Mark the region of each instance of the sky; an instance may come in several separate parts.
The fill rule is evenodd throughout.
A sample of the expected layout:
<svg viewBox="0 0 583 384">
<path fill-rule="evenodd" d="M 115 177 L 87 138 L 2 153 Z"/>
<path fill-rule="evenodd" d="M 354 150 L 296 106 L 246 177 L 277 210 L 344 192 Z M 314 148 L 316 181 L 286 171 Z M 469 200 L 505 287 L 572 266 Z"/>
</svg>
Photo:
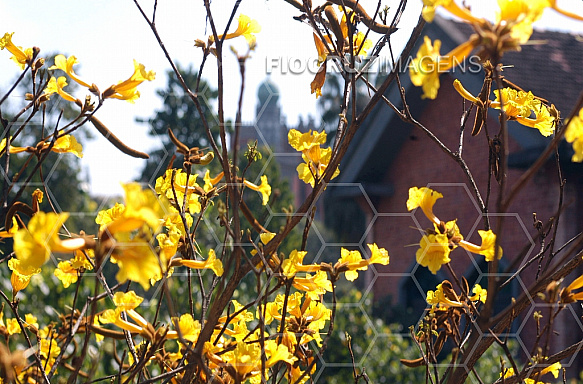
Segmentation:
<svg viewBox="0 0 583 384">
<path fill-rule="evenodd" d="M 49 7 L 45 1 L 33 0 L 24 2 L 3 0 L 0 4 L 0 14 L 3 20 L 0 33 L 14 32 L 13 41 L 18 45 L 26 47 L 39 46 L 42 54 L 55 52 L 76 56 L 79 62 L 74 71 L 103 90 L 133 74 L 133 59 L 157 73 L 156 80 L 142 83 L 139 88 L 141 96 L 134 104 L 117 100 L 107 100 L 96 116 L 108 126 L 110 130 L 129 146 L 145 152 L 158 146 L 159 139 L 148 136 L 148 126 L 134 122 L 136 117 L 151 118 L 162 103 L 155 90 L 164 89 L 166 82 L 165 73 L 170 67 L 154 36 L 131 0 L 98 0 L 86 1 L 52 0 Z M 316 52 L 310 27 L 292 19 L 300 13 L 283 0 L 243 0 L 236 15 L 245 14 L 258 21 L 263 29 L 257 35 L 257 47 L 247 65 L 243 111 L 243 122 L 253 122 L 255 115 L 257 87 L 268 77 L 279 87 L 279 102 L 289 125 L 296 125 L 300 117 L 305 120 L 310 115 L 318 118 L 315 95 L 310 94 L 310 83 L 314 76 Z M 164 43 L 175 61 L 185 67 L 191 65 L 198 68 L 202 55 L 199 48 L 194 47 L 194 39 L 206 40 L 211 33 L 206 22 L 202 1 L 160 0 L 157 8 L 156 25 Z M 143 163 L 120 152 L 95 131 L 95 139 L 86 144 L 82 161 L 85 176 L 89 177 L 89 191 L 95 195 L 122 195 L 121 183 L 129 182 L 138 176 Z M 241 81 L 235 57 L 226 48 L 224 64 L 226 117 L 234 118 Z M 396 50 L 403 46 L 416 22 L 421 8 L 421 1 L 410 1 L 399 29 L 393 36 Z M 567 19 L 548 10 L 534 27 L 583 33 L 583 23 Z M 0 54 L 0 95 L 20 73 L 18 67 L 8 59 L 10 55 L 3 50 Z M 223 29 L 235 1 L 213 0 L 211 7 L 216 24 Z M 492 19 L 495 14 L 482 10 L 496 1 L 465 1 L 471 5 L 474 12 Z M 559 6 L 583 15 L 583 1 L 577 0 L 558 1 Z M 216 67 L 210 59 L 202 76 L 216 87 Z M 240 52 L 246 51 L 245 39 L 240 38 L 228 41 Z M 152 14 L 153 0 L 140 2 L 148 17 Z M 361 4 L 372 14 L 376 6 L 376 1 L 362 0 Z M 11 105 L 23 105 L 22 95 L 13 95 L 10 99 Z M 371 32 L 370 38 L 375 42 L 381 37 Z M 81 89 L 76 97 L 85 98 Z M 395 7 L 396 1 L 385 2 Z M 231 31 L 237 27 L 235 19 Z"/>
</svg>

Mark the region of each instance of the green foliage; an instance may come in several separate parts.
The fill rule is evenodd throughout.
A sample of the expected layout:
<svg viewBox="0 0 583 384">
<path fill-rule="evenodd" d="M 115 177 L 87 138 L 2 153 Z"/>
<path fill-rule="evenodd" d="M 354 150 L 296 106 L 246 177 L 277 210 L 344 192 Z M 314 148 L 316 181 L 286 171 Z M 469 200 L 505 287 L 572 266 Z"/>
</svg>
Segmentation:
<svg viewBox="0 0 583 384">
<path fill-rule="evenodd" d="M 334 330 L 323 357 L 324 362 L 335 362 L 330 367 L 336 367 L 338 363 L 344 369 L 328 368 L 324 369 L 319 379 L 327 383 L 354 383 L 351 365 L 351 358 L 345 332 L 350 336 L 354 358 L 358 373 L 362 373 L 362 368 L 373 383 L 420 383 L 425 381 L 425 371 L 424 367 L 414 368 L 408 368 L 402 365 L 399 360 L 403 358 L 412 359 L 419 357 L 419 350 L 411 341 L 407 330 L 397 324 L 387 324 L 383 320 L 371 316 L 372 310 L 372 295 L 363 297 L 359 290 L 351 289 L 341 293 L 334 325 Z"/>
</svg>

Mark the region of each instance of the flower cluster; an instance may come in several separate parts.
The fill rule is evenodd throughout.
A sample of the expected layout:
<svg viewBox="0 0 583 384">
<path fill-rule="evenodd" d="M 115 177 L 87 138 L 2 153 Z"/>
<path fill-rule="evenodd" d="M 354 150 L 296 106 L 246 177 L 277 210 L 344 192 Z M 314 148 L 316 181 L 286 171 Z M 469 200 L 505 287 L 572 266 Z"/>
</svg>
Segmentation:
<svg viewBox="0 0 583 384">
<path fill-rule="evenodd" d="M 499 260 L 502 256 L 502 251 L 501 247 L 495 248 L 496 240 L 496 235 L 490 230 L 479 230 L 478 232 L 482 239 L 482 244 L 478 246 L 463 239 L 455 220 L 446 222 L 440 220 L 433 212 L 433 206 L 438 199 L 444 196 L 440 193 L 425 187 L 419 188 L 413 187 L 409 189 L 409 197 L 407 201 L 407 209 L 410 211 L 417 208 L 421 208 L 426 217 L 433 223 L 433 229 L 427 229 L 420 242 L 420 247 L 416 253 L 417 262 L 421 265 L 428 268 L 435 275 L 441 266 L 450 262 L 450 254 L 452 250 L 459 246 L 470 252 L 483 255 L 485 256 L 486 261 L 491 262 L 497 257 Z"/>
<path fill-rule="evenodd" d="M 305 161 L 297 167 L 298 177 L 307 184 L 310 184 L 313 188 L 316 182 L 320 181 L 326 170 L 331 159 L 332 152 L 332 148 L 321 148 L 321 145 L 326 143 L 326 133 L 313 131 L 302 133 L 292 128 L 288 133 L 288 142 L 295 150 L 302 153 L 302 159 Z M 337 168 L 332 175 L 331 179 L 337 177 L 340 171 Z"/>
<path fill-rule="evenodd" d="M 454 87 L 462 97 L 470 101 L 479 107 L 488 107 L 497 109 L 501 109 L 502 105 L 507 119 L 519 122 L 521 124 L 533 128 L 538 129 L 543 136 L 549 136 L 553 134 L 558 120 L 558 113 L 553 105 L 547 107 L 540 98 L 535 97 L 531 92 L 527 92 L 510 88 L 505 88 L 498 90 L 494 90 L 496 98 L 494 101 L 488 100 L 484 103 L 484 101 L 474 96 L 464 88 L 457 78 L 454 82 Z"/>
<path fill-rule="evenodd" d="M 440 51 L 441 41 L 437 40 L 433 43 L 426 37 L 410 67 L 410 74 L 413 84 L 423 88 L 423 97 L 432 99 L 436 98 L 440 86 L 439 74 L 445 72 L 463 62 L 473 50 L 479 48 L 478 54 L 483 61 L 492 60 L 497 64 L 505 51 L 520 50 L 520 46 L 528 41 L 533 31 L 533 23 L 539 20 L 545 8 L 551 8 L 565 16 L 579 20 L 583 20 L 581 16 L 571 13 L 560 8 L 556 5 L 556 1 L 540 0 L 533 1 L 527 0 L 498 0 L 499 9 L 495 23 L 476 16 L 466 7 L 458 4 L 455 0 L 423 0 L 423 6 L 422 15 L 427 22 L 432 22 L 437 8 L 442 7 L 452 15 L 471 26 L 475 32 L 464 42 L 442 57 Z"/>
</svg>

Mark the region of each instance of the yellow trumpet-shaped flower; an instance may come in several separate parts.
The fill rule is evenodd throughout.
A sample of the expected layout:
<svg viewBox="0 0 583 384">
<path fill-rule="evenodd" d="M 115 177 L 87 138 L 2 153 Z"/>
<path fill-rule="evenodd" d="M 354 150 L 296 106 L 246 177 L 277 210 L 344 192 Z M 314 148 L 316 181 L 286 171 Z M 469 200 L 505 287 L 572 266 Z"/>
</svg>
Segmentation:
<svg viewBox="0 0 583 384">
<path fill-rule="evenodd" d="M 322 296 L 327 292 L 332 292 L 332 284 L 330 280 L 328 280 L 327 273 L 323 271 L 319 271 L 314 275 L 306 274 L 306 277 L 295 277 L 293 282 L 293 286 L 297 289 L 301 291 L 305 291 L 307 297 L 309 297 L 313 300 L 317 300 L 321 294 Z"/>
<path fill-rule="evenodd" d="M 63 284 L 63 288 L 67 288 L 73 283 L 77 282 L 79 273 L 85 270 L 93 270 L 93 265 L 87 258 L 94 259 L 94 250 L 86 250 L 87 257 L 84 252 L 77 250 L 73 259 L 59 262 L 57 269 L 55 269 L 54 274 Z"/>
<path fill-rule="evenodd" d="M 134 60 L 134 72 L 127 80 L 119 82 L 118 84 L 110 86 L 103 94 L 104 98 L 114 98 L 122 100 L 126 100 L 132 103 L 134 103 L 137 98 L 139 98 L 140 94 L 137 90 L 137 88 L 143 81 L 151 81 L 155 79 L 155 71 L 146 71 L 145 66 Z"/>
<path fill-rule="evenodd" d="M 303 260 L 307 253 L 306 251 L 301 251 L 293 250 L 289 255 L 289 257 L 284 260 L 282 264 L 282 269 L 285 276 L 289 278 L 293 276 L 298 272 L 316 272 L 320 270 L 320 266 L 316 264 L 303 265 Z"/>
<path fill-rule="evenodd" d="M 509 118 L 517 121 L 521 124 L 529 127 L 538 129 L 543 136 L 549 136 L 554 133 L 554 129 L 556 124 L 555 117 L 551 115 L 549 109 L 539 100 L 534 97 L 531 92 L 516 91 L 510 88 L 504 88 L 501 90 L 494 90 L 496 97 L 496 101 L 492 102 L 491 107 L 499 109 L 501 106 L 500 98 L 503 102 L 505 112 Z M 532 113 L 536 116 L 534 119 L 530 117 Z"/>
<path fill-rule="evenodd" d="M 288 133 L 288 141 L 291 146 L 297 151 L 302 152 L 310 149 L 313 147 L 322 145 L 326 143 L 327 134 L 324 131 L 320 132 L 309 130 L 308 132 L 302 133 L 299 131 L 294 129 L 290 129 Z"/>
<path fill-rule="evenodd" d="M 440 6 L 444 7 L 447 11 L 456 16 L 462 19 L 471 23 L 478 23 L 483 20 L 472 15 L 468 8 L 461 7 L 453 0 L 423 0 L 423 7 L 422 14 L 424 18 L 427 22 L 432 22 L 434 18 L 436 8 Z"/>
<path fill-rule="evenodd" d="M 261 178 L 261 184 L 258 186 L 252 183 L 247 180 L 244 180 L 243 183 L 245 186 L 255 191 L 257 191 L 261 193 L 262 197 L 262 205 L 266 205 L 268 203 L 270 195 L 271 195 L 271 187 L 268 183 L 266 175 L 262 175 Z"/>
<path fill-rule="evenodd" d="M 442 194 L 429 188 L 425 187 L 418 188 L 416 187 L 411 187 L 409 190 L 409 197 L 407 201 L 407 209 L 410 211 L 419 207 L 420 207 L 427 218 L 432 221 L 435 225 L 439 225 L 441 222 L 435 215 L 433 212 L 433 207 L 437 199 L 444 197 Z"/>
<path fill-rule="evenodd" d="M 212 188 L 221 181 L 224 176 L 224 172 L 220 172 L 218 175 L 213 178 L 211 178 L 210 174 L 210 170 L 207 170 L 203 178 L 204 182 L 204 186 L 203 188 L 205 192 L 209 192 Z"/>
<path fill-rule="evenodd" d="M 497 109 L 501 108 L 502 102 L 504 105 L 504 112 L 509 120 L 514 120 L 525 126 L 538 129 L 543 136 L 549 136 L 554 133 L 556 122 L 556 117 L 551 114 L 549 108 L 545 105 L 530 92 L 521 91 L 510 88 L 504 88 L 500 90 L 493 90 L 496 96 L 496 100 L 486 102 L 487 106 Z M 457 78 L 454 82 L 454 87 L 461 96 L 479 106 L 483 106 L 483 102 L 466 90 Z M 534 114 L 534 118 L 530 117 Z M 555 107 L 551 106 L 551 109 Z"/>
<path fill-rule="evenodd" d="M 211 249 L 208 256 L 207 260 L 201 260 L 203 261 L 195 260 L 190 260 L 180 259 L 177 263 L 184 266 L 195 269 L 211 269 L 217 276 L 221 276 L 224 272 L 223 265 L 220 259 L 217 260 L 215 250 Z"/>
<path fill-rule="evenodd" d="M 95 222 L 100 225 L 100 231 L 104 230 L 108 224 L 118 219 L 123 217 L 123 214 L 125 210 L 125 206 L 120 203 L 115 203 L 114 207 L 109 209 L 100 211 L 96 217 Z"/>
<path fill-rule="evenodd" d="M 181 207 L 184 201 L 184 197 L 186 193 L 186 205 L 185 210 L 192 214 L 199 213 L 201 209 L 201 205 L 199 201 L 199 195 L 195 192 L 200 188 L 196 182 L 198 175 L 194 174 L 187 175 L 187 173 L 181 170 L 175 169 L 168 169 L 163 176 L 156 179 L 155 190 L 157 194 L 165 196 L 168 200 Z"/>
<path fill-rule="evenodd" d="M 73 66 L 78 63 L 77 58 L 73 55 L 68 58 L 61 54 L 54 57 L 54 65 L 49 68 L 49 70 L 59 69 L 63 71 L 73 80 L 77 83 L 87 88 L 91 88 L 91 85 L 87 82 L 81 79 L 74 71 Z"/>
<path fill-rule="evenodd" d="M 248 15 L 241 14 L 238 19 L 238 23 L 237 28 L 234 32 L 226 34 L 224 38 L 226 40 L 235 38 L 241 36 L 245 38 L 247 42 L 250 47 L 254 46 L 256 42 L 256 38 L 255 33 L 259 33 L 261 31 L 261 27 L 257 21 L 258 20 L 251 19 Z M 210 36 L 209 41 L 214 42 L 214 37 Z M 222 34 L 218 35 L 219 41 L 223 36 Z"/>
<path fill-rule="evenodd" d="M 146 224 L 153 232 L 157 232 L 161 227 L 164 219 L 167 214 L 171 214 L 170 207 L 168 200 L 162 196 L 158 198 L 151 189 L 144 189 L 137 183 L 129 183 L 122 185 L 125 192 L 125 206 L 122 208 L 116 205 L 110 213 L 104 213 L 101 217 L 99 224 L 102 224 L 101 231 L 106 230 L 111 234 L 119 232 L 130 232 L 140 228 Z M 115 219 L 111 220 L 113 215 L 115 215 Z"/>
<path fill-rule="evenodd" d="M 419 264 L 427 268 L 435 275 L 442 265 L 449 263 L 451 260 L 449 256 L 451 250 L 449 246 L 449 240 L 445 234 L 430 234 L 423 236 L 420 242 L 420 247 L 416 253 L 416 259 Z"/>
<path fill-rule="evenodd" d="M 123 282 L 129 280 L 137 282 L 146 290 L 151 286 L 151 277 L 161 277 L 162 275 L 157 254 L 154 251 L 150 242 L 140 236 L 136 236 L 132 238 L 129 232 L 118 232 L 115 235 L 116 244 L 111 257 L 111 262 L 117 264 L 119 268 L 116 278 L 118 282 Z"/>
<path fill-rule="evenodd" d="M 113 299 L 116 309 L 109 309 L 103 312 L 99 317 L 99 321 L 103 324 L 113 323 L 115 325 L 130 332 L 140 334 L 148 327 L 148 322 L 137 312 L 134 310 L 142 303 L 143 298 L 139 296 L 133 291 L 125 292 L 115 292 Z M 122 312 L 125 312 L 135 323 L 130 322 L 121 318 Z"/>
<path fill-rule="evenodd" d="M 463 307 L 464 304 L 456 299 L 452 299 L 447 297 L 444 291 L 443 285 L 446 284 L 447 287 L 451 288 L 451 284 L 447 281 L 437 285 L 435 292 L 430 290 L 427 293 L 426 300 L 428 304 L 432 305 L 432 309 L 438 308 L 459 307 Z"/>
<path fill-rule="evenodd" d="M 198 320 L 194 320 L 190 314 L 181 315 L 179 319 L 173 317 L 173 322 L 175 325 L 177 324 L 181 334 L 184 339 L 195 343 L 198 339 L 201 329 L 201 325 Z M 178 331 L 168 331 L 166 337 L 170 339 L 178 339 Z"/>
<path fill-rule="evenodd" d="M 567 127 L 565 134 L 565 138 L 567 142 L 572 143 L 574 152 L 572 159 L 573 162 L 583 162 L 583 107 L 579 112 L 579 114 L 569 121 Z"/>
<path fill-rule="evenodd" d="M 8 261 L 8 267 L 12 272 L 11 279 L 12 291 L 14 296 L 20 291 L 25 289 L 28 285 L 32 276 L 40 273 L 42 269 L 29 265 L 23 265 L 21 261 L 15 258 L 13 258 Z"/>
<path fill-rule="evenodd" d="M 495 251 L 496 235 L 490 230 L 486 231 L 482 230 L 477 230 L 482 239 L 482 244 L 479 246 L 475 245 L 464 240 L 459 241 L 459 246 L 465 249 L 470 252 L 478 254 L 484 255 L 487 262 L 490 262 L 494 260 L 496 252 Z M 501 247 L 499 247 L 497 257 L 499 260 L 502 256 L 503 252 Z"/>
<path fill-rule="evenodd" d="M 567 303 L 578 301 L 583 301 L 583 291 L 577 292 L 572 292 L 583 287 L 583 275 L 581 275 L 568 285 L 561 293 L 561 301 Z"/>
<path fill-rule="evenodd" d="M 77 140 L 71 135 L 63 135 L 56 140 L 51 150 L 52 151 L 58 153 L 71 153 L 79 158 L 83 158 L 83 148 L 81 144 L 77 142 Z"/>
<path fill-rule="evenodd" d="M 33 55 L 33 48 L 28 48 L 24 49 L 21 47 L 14 45 L 11 39 L 14 32 L 12 33 L 6 33 L 0 40 L 0 50 L 6 49 L 14 55 L 11 58 L 20 68 L 22 71 L 25 67 L 25 65 L 31 62 Z"/>
<path fill-rule="evenodd" d="M 71 135 L 63 135 L 56 140 L 51 150 L 52 152 L 61 153 L 71 153 L 75 155 L 80 158 L 84 157 L 83 156 L 83 148 L 81 144 Z M 9 153 L 14 154 L 18 153 L 27 152 L 36 153 L 40 146 L 41 152 L 47 150 L 50 146 L 50 142 L 44 141 L 46 142 L 42 142 L 42 146 L 38 145 L 35 147 L 21 147 L 10 145 Z M 5 148 L 6 144 L 6 139 L 3 139 L 0 143 L 0 152 Z"/>
<path fill-rule="evenodd" d="M 59 78 L 52 77 L 49 81 L 45 90 L 45 93 L 48 95 L 56 93 L 64 99 L 71 102 L 77 102 L 77 99 L 73 96 L 65 91 L 63 88 L 68 85 L 66 79 L 67 78 L 63 76 L 57 77 Z"/>
<path fill-rule="evenodd" d="M 27 228 L 19 229 L 14 236 L 14 251 L 23 268 L 31 267 L 35 269 L 39 268 L 49 259 L 51 252 L 72 252 L 85 246 L 85 240 L 81 238 L 62 240 L 58 237 L 58 232 L 68 217 L 68 213 L 46 213 L 39 211 L 32 218 L 29 223 Z"/>
<path fill-rule="evenodd" d="M 412 83 L 416 86 L 421 86 L 423 90 L 423 98 L 436 99 L 438 91 L 440 86 L 439 75 L 447 71 L 461 63 L 471 52 L 476 46 L 477 42 L 474 38 L 463 43 L 445 55 L 440 56 L 441 41 L 437 40 L 432 44 L 429 37 L 425 35 L 423 43 L 420 48 L 415 59 L 411 63 L 409 70 Z"/>
<path fill-rule="evenodd" d="M 485 303 L 487 299 L 487 290 L 483 288 L 478 284 L 476 284 L 472 290 L 472 292 L 474 295 L 469 298 L 472 301 L 479 301 L 483 303 Z"/>
<path fill-rule="evenodd" d="M 498 23 L 503 22 L 511 27 L 511 35 L 519 44 L 523 44 L 527 42 L 532 34 L 533 30 L 532 24 L 540 18 L 545 8 L 549 6 L 548 0 L 498 0 L 500 11 L 497 18 Z"/>
<path fill-rule="evenodd" d="M 377 264 L 385 265 L 389 264 L 389 255 L 385 248 L 380 248 L 375 244 L 367 244 L 367 245 L 371 251 L 371 257 L 368 259 L 363 259 L 360 252 L 356 250 L 355 251 L 351 251 L 341 248 L 341 257 L 338 261 L 338 265 L 344 264 L 343 268 L 347 269 L 345 276 L 347 280 L 354 281 L 358 276 L 358 270 L 367 270 L 369 265 L 374 263 Z"/>
<path fill-rule="evenodd" d="M 331 159 L 332 148 L 321 149 L 320 145 L 326 143 L 326 133 L 311 130 L 305 133 L 302 133 L 292 128 L 288 133 L 288 141 L 291 146 L 298 151 L 302 152 L 302 157 L 305 162 L 301 164 L 297 167 L 298 177 L 306 183 L 314 187 L 316 180 L 319 180 L 326 170 Z M 331 179 L 335 178 L 340 172 L 338 167 L 333 174 Z"/>
</svg>

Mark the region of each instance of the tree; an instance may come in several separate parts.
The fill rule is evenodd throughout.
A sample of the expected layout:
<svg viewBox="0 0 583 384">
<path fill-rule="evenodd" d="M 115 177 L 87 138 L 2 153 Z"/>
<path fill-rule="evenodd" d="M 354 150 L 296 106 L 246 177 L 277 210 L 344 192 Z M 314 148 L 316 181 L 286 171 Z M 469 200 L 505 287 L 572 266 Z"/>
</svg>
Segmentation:
<svg viewBox="0 0 583 384">
<path fill-rule="evenodd" d="M 182 142 L 190 147 L 208 147 L 210 143 L 198 110 L 190 100 L 190 96 L 186 93 L 176 75 L 173 71 L 167 71 L 167 87 L 162 90 L 157 90 L 157 95 L 163 99 L 163 105 L 161 110 L 157 110 L 152 118 L 146 119 L 141 118 L 135 119 L 141 123 L 147 123 L 150 127 L 150 135 L 160 139 L 162 146 L 149 154 L 150 156 L 141 172 L 140 181 L 154 183 L 155 179 L 163 174 L 167 164 L 175 150 L 174 146 L 170 141 L 167 128 L 171 128 L 175 136 Z M 211 88 L 205 80 L 200 79 L 198 96 L 206 102 L 200 103 L 203 115 L 208 123 L 215 139 L 218 139 L 218 126 L 210 104 L 217 96 L 217 91 Z M 191 68 L 184 69 L 178 68 L 188 88 L 195 90 L 198 79 L 198 73 Z"/>
</svg>

